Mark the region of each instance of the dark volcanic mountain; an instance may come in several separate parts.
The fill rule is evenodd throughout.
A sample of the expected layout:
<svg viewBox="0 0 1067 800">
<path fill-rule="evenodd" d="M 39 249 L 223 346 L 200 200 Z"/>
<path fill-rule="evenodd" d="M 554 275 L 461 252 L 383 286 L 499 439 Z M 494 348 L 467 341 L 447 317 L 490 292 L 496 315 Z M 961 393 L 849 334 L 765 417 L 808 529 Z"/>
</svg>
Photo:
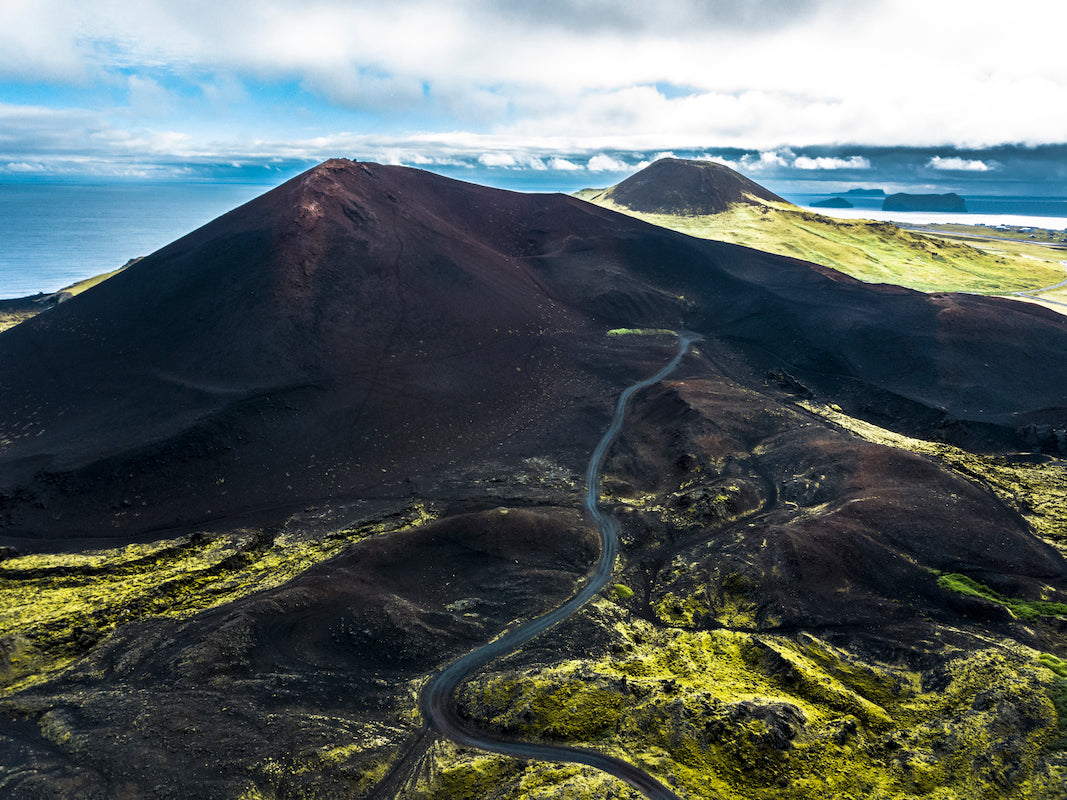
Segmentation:
<svg viewBox="0 0 1067 800">
<path fill-rule="evenodd" d="M 620 552 L 607 588 L 573 617 L 470 678 L 456 694 L 457 718 L 489 733 L 611 750 L 688 797 L 913 796 L 944 786 L 946 796 L 1062 796 L 1067 750 L 1066 544 L 1067 325 L 1062 316 L 1027 304 L 970 295 L 934 295 L 857 281 L 823 266 L 665 230 L 567 196 L 500 192 L 401 167 L 331 160 L 200 229 L 70 300 L 0 334 L 0 788 L 11 798 L 394 798 L 617 797 L 618 786 L 598 772 L 514 761 L 445 743 L 424 726 L 417 697 L 435 669 L 568 598 L 596 560 L 599 538 L 581 509 L 582 475 L 623 388 L 660 370 L 676 353 L 676 338 L 653 329 L 689 329 L 705 336 L 665 379 L 635 394 L 604 466 L 600 506 L 619 522 Z M 720 168 L 668 160 L 642 173 L 649 194 L 695 202 Z"/>
<path fill-rule="evenodd" d="M 536 440 L 574 440 L 540 422 L 547 417 L 563 428 L 572 423 L 560 409 L 581 407 L 583 395 L 604 391 L 590 360 L 578 355 L 609 326 L 689 327 L 740 348 L 757 364 L 784 369 L 854 405 L 897 416 L 911 413 L 934 423 L 1057 424 L 1063 415 L 1067 335 L 1060 317 L 1043 310 L 972 296 L 933 297 L 892 287 L 865 285 L 824 268 L 721 243 L 694 240 L 561 196 L 524 195 L 488 189 L 409 169 L 332 160 L 171 244 L 100 286 L 0 336 L 0 438 L 0 520 L 3 535 L 28 540 L 64 536 L 122 536 L 239 512 L 304 503 L 317 498 L 410 491 L 449 465 L 522 451 Z M 694 182 L 719 174 L 720 167 L 702 164 L 688 172 Z M 674 176 L 684 163 L 667 160 L 658 168 Z"/>
<path fill-rule="evenodd" d="M 773 202 L 786 202 L 780 197 L 725 165 L 712 162 L 665 158 L 658 160 L 610 189 L 605 198 L 636 211 L 649 213 L 706 215 L 720 213 L 736 203 L 753 203 L 752 197 Z"/>
</svg>

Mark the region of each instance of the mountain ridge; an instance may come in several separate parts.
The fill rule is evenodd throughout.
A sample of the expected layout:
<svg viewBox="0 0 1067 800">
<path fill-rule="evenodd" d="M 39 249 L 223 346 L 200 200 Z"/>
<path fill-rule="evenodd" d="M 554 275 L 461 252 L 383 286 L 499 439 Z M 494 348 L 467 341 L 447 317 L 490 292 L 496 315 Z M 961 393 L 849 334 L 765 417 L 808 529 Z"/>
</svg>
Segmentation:
<svg viewBox="0 0 1067 800">
<path fill-rule="evenodd" d="M 958 291 L 1005 295 L 1022 289 L 1031 290 L 1061 282 L 1065 276 L 1063 266 L 1053 253 L 1043 258 L 1030 252 L 1023 256 L 988 243 L 979 249 L 977 240 L 965 243 L 921 235 L 888 223 L 857 219 L 836 219 L 794 206 L 734 170 L 714 162 L 664 159 L 665 166 L 659 160 L 613 187 L 581 190 L 575 197 L 697 237 L 740 244 L 784 256 L 797 257 L 832 268 L 869 283 L 891 283 L 928 292 Z M 637 187 L 640 191 L 621 191 L 624 186 Z"/>
<path fill-rule="evenodd" d="M 589 603 L 506 658 L 484 665 L 440 705 L 480 732 L 614 753 L 684 797 L 914 796 L 917 786 L 955 794 L 1058 796 L 1067 741 L 1067 655 L 1062 634 L 1067 603 L 1067 468 L 1063 464 L 1066 325 L 1061 315 L 1004 300 L 866 284 L 824 265 L 682 234 L 571 197 L 496 191 L 401 167 L 333 159 L 147 257 L 112 279 L 0 335 L 0 783 L 16 800 L 141 798 L 414 797 L 612 797 L 619 788 L 607 774 L 454 747 L 427 730 L 417 696 L 449 663 L 568 601 L 601 563 L 611 578 Z M 595 534 L 583 501 L 610 516 L 620 549 Z M 675 329 L 704 336 L 683 353 Z M 601 489 L 585 499 L 583 469 Z"/>
<path fill-rule="evenodd" d="M 758 184 L 724 165 L 709 161 L 692 161 L 669 157 L 660 159 L 609 189 L 599 191 L 592 195 L 598 199 L 611 201 L 640 212 L 653 213 L 695 215 L 718 214 L 737 204 L 759 205 L 759 201 L 786 203 L 782 198 Z"/>
<path fill-rule="evenodd" d="M 1064 401 L 1053 380 L 1065 331 L 1054 314 L 1030 306 L 961 295 L 925 296 L 896 287 L 866 285 L 830 269 L 729 244 L 692 239 L 562 195 L 526 195 L 479 187 L 408 168 L 331 160 L 191 233 L 61 306 L 0 334 L 0 404 L 9 410 L 0 433 L 6 444 L 0 460 L 0 521 L 13 533 L 106 530 L 154 529 L 287 499 L 292 503 L 411 479 L 496 442 L 540 437 L 530 421 L 560 407 L 579 410 L 567 387 L 605 386 L 578 354 L 603 347 L 595 341 L 610 327 L 691 328 L 717 337 L 768 368 L 780 365 L 814 387 L 868 406 L 958 422 L 973 433 L 1033 425 L 1058 425 Z M 1012 378 L 972 380 L 985 363 L 1012 364 Z M 223 468 L 225 483 L 207 483 L 201 473 Z M 132 475 L 119 497 L 113 496 L 119 475 Z M 181 499 L 191 490 L 199 499 L 194 508 Z M 473 426 L 468 408 L 481 409 Z"/>
</svg>

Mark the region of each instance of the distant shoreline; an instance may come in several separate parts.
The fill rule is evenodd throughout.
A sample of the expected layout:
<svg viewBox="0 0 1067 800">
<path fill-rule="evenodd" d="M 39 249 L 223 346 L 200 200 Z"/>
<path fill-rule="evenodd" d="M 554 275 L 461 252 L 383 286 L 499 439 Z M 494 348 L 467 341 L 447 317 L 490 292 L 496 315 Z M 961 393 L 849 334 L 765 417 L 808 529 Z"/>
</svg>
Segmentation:
<svg viewBox="0 0 1067 800">
<path fill-rule="evenodd" d="M 801 207 L 811 212 L 842 219 L 862 219 L 893 223 L 905 228 L 924 225 L 947 224 L 992 227 L 1002 226 L 1015 227 L 1027 227 L 1055 232 L 1067 231 L 1067 217 L 1017 214 L 994 214 L 979 212 L 953 213 L 947 212 L 905 212 L 856 207 L 849 209 L 814 207 L 809 204 L 797 204 Z"/>
</svg>

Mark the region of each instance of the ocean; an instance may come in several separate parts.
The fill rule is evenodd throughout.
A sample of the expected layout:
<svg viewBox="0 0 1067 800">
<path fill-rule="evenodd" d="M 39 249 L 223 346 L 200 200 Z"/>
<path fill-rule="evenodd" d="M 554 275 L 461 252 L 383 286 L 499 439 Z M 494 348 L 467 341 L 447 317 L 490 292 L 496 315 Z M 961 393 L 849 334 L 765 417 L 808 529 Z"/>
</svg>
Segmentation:
<svg viewBox="0 0 1067 800">
<path fill-rule="evenodd" d="M 0 299 L 16 298 L 43 292 L 53 292 L 85 278 L 115 269 L 134 257 L 146 255 L 273 187 L 267 185 L 226 183 L 152 183 L 131 181 L 100 184 L 78 183 L 0 183 Z M 855 209 L 815 209 L 830 216 L 884 219 L 902 223 L 960 222 L 966 224 L 1008 224 L 1067 230 L 1067 198 L 965 196 L 969 214 L 888 213 L 880 211 L 881 198 L 850 197 Z M 785 195 L 787 199 L 805 207 L 832 195 Z"/>
<path fill-rule="evenodd" d="M 174 183 L 116 182 L 104 184 L 0 183 L 0 299 L 10 299 L 45 292 L 53 292 L 85 278 L 116 269 L 133 257 L 145 256 L 228 211 L 269 190 L 270 186 L 227 183 Z"/>
<path fill-rule="evenodd" d="M 963 195 L 967 213 L 909 212 L 881 211 L 883 198 L 842 194 L 782 194 L 783 198 L 800 206 L 827 216 L 845 219 L 867 219 L 917 225 L 946 223 L 969 225 L 1003 225 L 1061 230 L 1067 230 L 1067 198 L 999 195 Z M 833 197 L 843 197 L 854 205 L 852 209 L 813 208 L 811 204 Z"/>
</svg>

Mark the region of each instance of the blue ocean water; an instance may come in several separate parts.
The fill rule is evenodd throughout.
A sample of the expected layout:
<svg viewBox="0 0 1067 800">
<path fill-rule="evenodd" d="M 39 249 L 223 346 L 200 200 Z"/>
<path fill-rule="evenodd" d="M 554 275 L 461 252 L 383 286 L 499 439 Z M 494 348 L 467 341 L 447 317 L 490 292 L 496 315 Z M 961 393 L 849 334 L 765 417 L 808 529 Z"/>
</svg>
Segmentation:
<svg viewBox="0 0 1067 800">
<path fill-rule="evenodd" d="M 102 184 L 74 183 L 0 183 L 0 300 L 59 290 L 80 280 L 115 269 L 134 257 L 148 254 L 271 188 L 267 185 L 220 182 L 172 183 L 127 181 Z M 1060 230 L 1067 227 L 1067 198 L 964 196 L 970 213 L 941 219 L 922 214 L 880 212 L 881 198 L 850 197 L 856 208 L 844 211 L 818 209 L 822 213 L 838 216 L 860 216 L 914 223 L 949 221 L 978 224 L 1027 224 Z M 788 200 L 806 206 L 829 195 L 785 195 Z M 549 188 L 538 185 L 524 188 L 543 191 Z"/>
<path fill-rule="evenodd" d="M 1038 227 L 1055 230 L 1067 230 L 1067 197 L 1044 197 L 1013 195 L 963 195 L 967 213 L 927 212 L 889 212 L 881 210 L 884 198 L 845 194 L 782 194 L 784 198 L 796 204 L 829 216 L 844 218 L 863 218 L 889 221 L 905 224 L 922 224 L 945 223 L 993 225 L 999 224 Z M 844 197 L 854 206 L 850 209 L 812 208 L 812 204 L 832 197 Z"/>
<path fill-rule="evenodd" d="M 270 186 L 227 183 L 177 183 L 118 182 L 106 184 L 0 183 L 0 300 L 55 291 L 83 279 L 115 269 L 134 257 L 148 254 L 271 188 Z"/>
</svg>

